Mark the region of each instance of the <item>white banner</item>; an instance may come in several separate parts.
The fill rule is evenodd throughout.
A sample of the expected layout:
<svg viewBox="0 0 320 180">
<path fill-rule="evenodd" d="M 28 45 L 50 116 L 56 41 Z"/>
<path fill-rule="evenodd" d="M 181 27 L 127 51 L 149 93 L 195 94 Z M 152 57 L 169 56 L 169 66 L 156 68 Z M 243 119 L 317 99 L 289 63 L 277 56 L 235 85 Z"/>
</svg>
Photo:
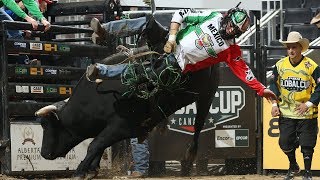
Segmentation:
<svg viewBox="0 0 320 180">
<path fill-rule="evenodd" d="M 226 130 L 215 130 L 215 147 L 217 148 L 221 148 L 240 147 L 249 147 L 249 129 L 230 129 Z"/>
<path fill-rule="evenodd" d="M 240 1 L 241 3 L 240 7 L 245 9 L 252 10 L 261 10 L 262 6 L 262 4 L 261 0 L 155 0 L 156 7 L 165 7 L 186 8 L 195 8 L 216 9 L 229 9 L 236 6 Z M 143 2 L 142 0 L 121 0 L 121 5 L 124 6 L 146 6 Z"/>
<path fill-rule="evenodd" d="M 92 139 L 88 139 L 84 141 L 74 148 L 67 154 L 65 158 L 58 158 L 55 160 L 47 160 L 43 158 L 40 154 L 42 143 L 43 130 L 41 126 L 37 124 L 29 123 L 11 123 L 10 127 L 11 141 L 11 165 L 12 171 L 41 171 L 64 170 L 68 169 L 71 170 L 75 170 L 79 164 L 84 158 L 86 154 L 89 145 Z"/>
</svg>

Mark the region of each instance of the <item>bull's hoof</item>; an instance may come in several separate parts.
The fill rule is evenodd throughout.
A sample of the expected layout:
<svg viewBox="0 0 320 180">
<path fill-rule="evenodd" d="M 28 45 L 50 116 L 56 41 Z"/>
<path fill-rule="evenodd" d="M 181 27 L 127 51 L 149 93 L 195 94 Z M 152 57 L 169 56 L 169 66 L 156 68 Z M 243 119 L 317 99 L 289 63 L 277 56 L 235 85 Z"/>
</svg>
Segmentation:
<svg viewBox="0 0 320 180">
<path fill-rule="evenodd" d="M 69 179 L 76 180 L 84 180 L 85 178 L 85 174 L 81 173 L 77 173 L 73 174 L 73 176 Z"/>
<path fill-rule="evenodd" d="M 70 179 L 75 180 L 90 180 L 97 176 L 98 172 L 99 171 L 90 171 L 85 175 L 75 175 Z"/>
<path fill-rule="evenodd" d="M 86 178 L 78 176 L 74 176 L 69 179 L 74 180 L 84 180 Z"/>
<path fill-rule="evenodd" d="M 193 164 L 194 163 L 190 162 L 184 160 L 182 161 L 181 162 L 181 171 L 180 175 L 184 177 L 187 176 L 191 176 L 191 175 Z"/>
<path fill-rule="evenodd" d="M 86 180 L 90 180 L 94 178 L 98 175 L 98 171 L 92 171 L 88 172 L 88 173 L 85 177 L 84 179 Z"/>
</svg>

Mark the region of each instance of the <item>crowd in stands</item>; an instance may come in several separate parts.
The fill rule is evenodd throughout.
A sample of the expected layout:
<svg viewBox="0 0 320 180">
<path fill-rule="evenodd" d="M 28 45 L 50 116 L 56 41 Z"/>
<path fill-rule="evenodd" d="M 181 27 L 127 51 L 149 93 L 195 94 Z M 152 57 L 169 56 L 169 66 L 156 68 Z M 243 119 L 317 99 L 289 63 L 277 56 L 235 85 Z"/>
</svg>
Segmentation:
<svg viewBox="0 0 320 180">
<path fill-rule="evenodd" d="M 34 30 L 37 30 L 38 24 L 41 23 L 45 26 L 45 31 L 49 30 L 51 25 L 43 15 L 46 11 L 48 5 L 54 2 L 50 0 L 2 0 L 3 5 L 0 9 L 0 15 L 1 13 L 0 19 L 1 21 L 5 20 L 14 21 L 26 21 L 32 24 Z M 31 31 L 27 30 L 8 30 L 7 35 L 8 38 L 19 39 L 31 39 L 32 35 Z M 9 57 L 9 63 L 28 64 L 39 64 L 39 61 L 35 59 L 31 60 L 27 55 L 20 55 L 18 56 Z"/>
</svg>

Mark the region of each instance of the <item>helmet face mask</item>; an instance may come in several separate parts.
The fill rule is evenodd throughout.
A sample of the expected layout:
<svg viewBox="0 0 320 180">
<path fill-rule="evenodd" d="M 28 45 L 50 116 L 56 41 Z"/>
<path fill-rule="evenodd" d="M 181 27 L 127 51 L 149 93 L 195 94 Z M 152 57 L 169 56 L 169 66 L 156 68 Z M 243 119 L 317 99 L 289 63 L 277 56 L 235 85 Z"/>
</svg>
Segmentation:
<svg viewBox="0 0 320 180">
<path fill-rule="evenodd" d="M 248 29 L 250 20 L 249 16 L 245 10 L 236 7 L 229 10 L 223 18 L 221 22 L 220 28 L 219 32 L 222 38 L 226 40 L 233 39 L 238 37 L 242 34 Z"/>
</svg>

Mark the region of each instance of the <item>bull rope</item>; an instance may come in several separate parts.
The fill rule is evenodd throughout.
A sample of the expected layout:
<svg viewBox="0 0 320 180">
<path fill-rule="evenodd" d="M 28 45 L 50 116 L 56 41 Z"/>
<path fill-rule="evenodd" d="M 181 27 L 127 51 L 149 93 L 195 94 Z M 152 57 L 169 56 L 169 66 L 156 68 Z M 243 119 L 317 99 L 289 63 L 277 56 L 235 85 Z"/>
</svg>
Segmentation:
<svg viewBox="0 0 320 180">
<path fill-rule="evenodd" d="M 182 77 L 181 70 L 170 63 L 168 56 L 164 58 L 165 68 L 158 73 L 154 71 L 157 69 L 152 68 L 152 66 L 148 67 L 143 63 L 137 64 L 142 68 L 143 72 L 138 74 L 136 68 L 136 64 L 129 63 L 127 70 L 122 74 L 121 79 L 122 83 L 128 87 L 128 91 L 123 94 L 125 96 L 129 96 L 134 95 L 140 98 L 144 99 L 148 99 L 156 94 L 158 91 L 163 90 L 173 92 L 178 89 L 180 89 L 181 85 L 185 83 L 187 79 L 183 80 Z M 153 61 L 159 60 L 158 58 Z"/>
</svg>

